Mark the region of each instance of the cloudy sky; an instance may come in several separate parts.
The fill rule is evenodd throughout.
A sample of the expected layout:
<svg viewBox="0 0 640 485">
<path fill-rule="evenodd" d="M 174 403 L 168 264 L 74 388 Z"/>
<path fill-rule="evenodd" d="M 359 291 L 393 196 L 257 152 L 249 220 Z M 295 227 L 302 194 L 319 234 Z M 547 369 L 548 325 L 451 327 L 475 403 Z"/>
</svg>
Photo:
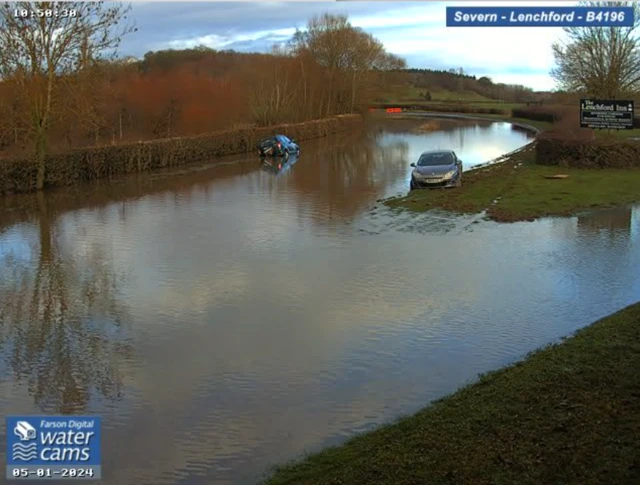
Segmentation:
<svg viewBox="0 0 640 485">
<path fill-rule="evenodd" d="M 133 2 L 131 14 L 139 30 L 123 39 L 120 54 L 141 57 L 146 51 L 170 48 L 179 49 L 203 44 L 216 49 L 233 49 L 239 51 L 268 51 L 274 43 L 281 43 L 289 39 L 296 28 L 303 28 L 310 17 L 327 12 L 348 14 L 351 23 L 371 33 L 383 42 L 388 51 L 403 56 L 411 67 L 440 69 L 461 68 L 477 76 L 490 76 L 497 82 L 521 84 L 543 90 L 553 89 L 554 84 L 548 73 L 552 66 L 551 44 L 563 36 L 562 28 L 446 28 L 446 6 L 466 5 L 501 6 L 530 5 L 577 5 L 573 2 L 376 2 L 363 1 L 343 2 L 281 2 L 238 3 L 232 2 Z"/>
</svg>

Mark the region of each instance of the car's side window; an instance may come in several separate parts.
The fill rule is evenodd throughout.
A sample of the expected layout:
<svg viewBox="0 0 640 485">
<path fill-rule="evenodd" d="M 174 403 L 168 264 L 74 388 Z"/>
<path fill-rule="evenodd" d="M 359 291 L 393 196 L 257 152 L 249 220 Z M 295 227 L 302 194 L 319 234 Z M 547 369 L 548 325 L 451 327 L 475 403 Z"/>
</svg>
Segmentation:
<svg viewBox="0 0 640 485">
<path fill-rule="evenodd" d="M 290 141 L 287 136 L 282 135 L 281 138 L 282 138 L 284 142 L 289 143 Z"/>
</svg>

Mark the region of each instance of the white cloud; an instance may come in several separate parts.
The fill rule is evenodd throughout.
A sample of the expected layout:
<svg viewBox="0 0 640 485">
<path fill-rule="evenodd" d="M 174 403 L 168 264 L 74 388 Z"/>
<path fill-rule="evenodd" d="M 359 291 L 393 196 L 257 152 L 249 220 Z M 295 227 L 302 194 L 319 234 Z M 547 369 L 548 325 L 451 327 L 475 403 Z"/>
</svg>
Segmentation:
<svg viewBox="0 0 640 485">
<path fill-rule="evenodd" d="M 553 66 L 551 47 L 553 43 L 563 37 L 563 30 L 559 28 L 518 28 L 508 27 L 482 28 L 446 27 L 446 6 L 476 6 L 476 2 L 454 2 L 450 3 L 420 3 L 404 4 L 389 8 L 389 4 L 384 4 L 384 10 L 373 3 L 369 12 L 350 14 L 351 24 L 370 32 L 384 43 L 385 47 L 391 52 L 408 58 L 411 67 L 445 69 L 463 67 L 467 72 L 478 76 L 487 75 L 499 82 L 515 82 L 539 89 L 553 89 L 553 82 L 548 74 Z M 303 17 L 286 29 L 279 25 L 272 30 L 258 29 L 247 27 L 243 30 L 241 22 L 208 34 L 165 41 L 159 48 L 183 48 L 206 45 L 216 49 L 227 49 L 236 47 L 242 50 L 265 44 L 263 50 L 268 50 L 270 44 L 283 42 L 293 34 L 296 26 L 302 27 L 310 14 L 328 12 L 340 13 L 346 10 L 344 4 L 306 4 Z M 575 2 L 514 2 L 508 6 L 560 6 L 575 5 Z M 261 11 L 256 5 L 244 4 L 241 8 L 247 8 L 247 22 L 252 22 Z M 505 2 L 486 2 L 482 6 L 505 6 Z M 292 4 L 290 10 L 299 7 Z"/>
<path fill-rule="evenodd" d="M 506 74 L 500 73 L 496 75 L 488 75 L 495 82 L 511 84 L 523 85 L 539 91 L 551 91 L 555 88 L 555 84 L 553 80 L 549 75 L 544 73 L 538 74 Z M 484 74 L 481 73 L 476 75 L 482 76 Z"/>
<path fill-rule="evenodd" d="M 229 35 L 223 35 L 211 34 L 184 39 L 177 39 L 168 42 L 163 46 L 176 49 L 192 48 L 200 45 L 204 45 L 216 49 L 223 49 L 233 44 L 238 42 L 255 41 L 263 38 L 267 38 L 274 42 L 288 39 L 294 34 L 295 30 L 294 28 L 282 29 L 267 31 L 262 31 Z"/>
<path fill-rule="evenodd" d="M 414 62 L 412 67 L 428 68 L 446 66 L 450 68 L 462 67 L 473 75 L 489 75 L 499 82 L 524 84 L 539 89 L 551 89 L 555 86 L 548 73 L 553 66 L 551 47 L 554 42 L 564 37 L 562 28 L 518 28 L 510 27 L 480 28 L 460 28 L 446 27 L 446 9 L 442 6 L 433 4 L 422 7 L 423 13 L 412 9 L 412 13 L 396 16 L 389 14 L 389 23 L 384 24 L 384 19 L 378 24 L 365 18 L 363 24 L 371 26 L 373 32 L 384 44 L 389 51 L 402 56 L 424 59 L 424 64 L 420 65 Z M 573 4 L 565 2 L 520 2 L 509 6 L 546 5 L 560 6 Z M 483 3 L 484 6 L 500 5 L 505 6 L 503 2 Z M 424 22 L 424 26 L 416 26 L 414 18 Z M 448 5 L 471 5 L 467 2 Z M 360 19 L 354 19 L 353 24 L 358 25 Z M 429 65 L 430 61 L 438 66 Z M 376 30 L 382 24 L 384 28 Z"/>
</svg>

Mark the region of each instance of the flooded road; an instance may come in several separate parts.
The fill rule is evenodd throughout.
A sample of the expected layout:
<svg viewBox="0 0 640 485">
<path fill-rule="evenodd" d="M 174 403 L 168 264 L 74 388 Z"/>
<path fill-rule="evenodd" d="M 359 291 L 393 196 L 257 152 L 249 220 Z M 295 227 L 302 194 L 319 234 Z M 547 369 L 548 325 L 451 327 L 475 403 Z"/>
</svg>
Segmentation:
<svg viewBox="0 0 640 485">
<path fill-rule="evenodd" d="M 452 147 L 469 167 L 526 144 L 528 135 L 505 124 L 442 124 L 443 132 L 416 135 L 401 124 L 373 128 L 369 134 L 303 143 L 303 154 L 296 163 L 281 168 L 264 166 L 255 158 L 232 157 L 219 166 L 203 165 L 29 196 L 0 199 L 0 408 L 4 414 L 93 413 L 103 417 L 103 483 L 122 485 L 165 484 L 254 484 L 270 466 L 342 440 L 419 408 L 488 370 L 494 369 L 640 298 L 640 210 L 632 208 L 508 225 L 430 214 L 415 216 L 371 209 L 379 198 L 407 191 L 411 164 L 424 149 Z"/>
</svg>

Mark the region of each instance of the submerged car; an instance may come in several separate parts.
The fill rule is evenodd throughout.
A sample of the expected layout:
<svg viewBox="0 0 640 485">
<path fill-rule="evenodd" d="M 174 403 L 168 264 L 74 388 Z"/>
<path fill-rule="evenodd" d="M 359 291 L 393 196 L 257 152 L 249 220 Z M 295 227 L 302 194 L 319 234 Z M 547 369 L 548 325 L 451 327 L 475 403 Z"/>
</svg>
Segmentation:
<svg viewBox="0 0 640 485">
<path fill-rule="evenodd" d="M 414 167 L 411 177 L 410 188 L 413 189 L 424 187 L 430 188 L 441 187 L 458 187 L 462 185 L 462 162 L 452 150 L 435 150 L 422 153 L 417 163 L 411 163 L 411 167 Z"/>
<path fill-rule="evenodd" d="M 260 157 L 273 156 L 282 156 L 287 157 L 290 155 L 300 155 L 300 149 L 296 142 L 283 135 L 279 134 L 261 141 L 258 145 L 258 149 Z"/>
</svg>

